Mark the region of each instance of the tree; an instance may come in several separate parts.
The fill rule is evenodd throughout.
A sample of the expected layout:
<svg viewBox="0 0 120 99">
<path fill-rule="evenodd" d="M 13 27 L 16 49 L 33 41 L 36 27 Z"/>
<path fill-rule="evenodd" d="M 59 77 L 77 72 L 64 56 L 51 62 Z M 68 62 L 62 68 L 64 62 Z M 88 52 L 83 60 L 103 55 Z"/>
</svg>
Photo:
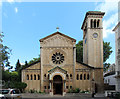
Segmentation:
<svg viewBox="0 0 120 99">
<path fill-rule="evenodd" d="M 110 46 L 110 42 L 104 42 L 103 40 L 103 60 L 104 58 L 103 62 L 105 63 L 106 61 L 109 57 L 113 51 L 111 49 L 113 48 Z M 79 41 L 76 45 L 76 60 L 79 62 L 83 62 L 83 41 Z"/>
<path fill-rule="evenodd" d="M 10 63 L 8 60 L 10 56 L 12 50 L 10 49 L 9 48 L 9 47 L 2 44 L 3 40 L 2 40 L 4 36 L 3 33 L 4 32 L 0 33 L 0 66 L 2 66 L 4 70 L 4 67 L 9 67 L 9 70 L 11 68 Z"/>
<path fill-rule="evenodd" d="M 110 68 L 110 63 L 106 63 L 102 64 L 104 65 L 104 73 L 107 69 L 108 71 L 109 66 Z"/>
<path fill-rule="evenodd" d="M 26 60 L 25 62 L 25 66 L 28 66 L 28 64 Z"/>
<path fill-rule="evenodd" d="M 104 67 L 104 71 L 105 71 L 109 68 L 110 64 L 111 63 L 105 63 L 108 58 L 109 60 L 109 57 L 113 51 L 112 52 L 112 47 L 110 46 L 110 42 L 104 42 L 103 40 L 103 61 L 104 65 L 103 63 Z M 79 62 L 83 62 L 83 41 L 79 41 L 76 45 L 76 60 Z"/>
<path fill-rule="evenodd" d="M 21 65 L 19 60 L 18 58 L 18 62 L 17 60 L 15 71 L 19 71 L 21 67 Z"/>
<path fill-rule="evenodd" d="M 22 93 L 23 91 L 27 86 L 27 84 L 23 82 L 16 82 L 12 81 L 10 82 L 6 82 L 4 88 L 14 88 L 19 89 Z"/>
<path fill-rule="evenodd" d="M 34 58 L 31 60 L 30 60 L 28 64 L 31 64 L 40 60 L 40 54 L 38 58 Z"/>
<path fill-rule="evenodd" d="M 114 51 L 110 50 L 113 48 L 110 46 L 110 42 L 104 42 L 103 40 L 103 52 L 104 60 L 103 58 L 104 64 L 108 58 L 109 59 L 110 54 Z"/>
<path fill-rule="evenodd" d="M 79 62 L 83 62 L 83 41 L 82 40 L 80 41 L 76 44 L 76 60 Z"/>
</svg>

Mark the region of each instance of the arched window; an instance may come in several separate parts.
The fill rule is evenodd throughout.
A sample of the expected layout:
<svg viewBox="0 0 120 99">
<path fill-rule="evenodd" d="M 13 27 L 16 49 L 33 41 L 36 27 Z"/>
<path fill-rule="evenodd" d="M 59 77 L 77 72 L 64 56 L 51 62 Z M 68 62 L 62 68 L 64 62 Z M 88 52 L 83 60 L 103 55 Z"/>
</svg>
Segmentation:
<svg viewBox="0 0 120 99">
<path fill-rule="evenodd" d="M 79 80 L 79 75 L 77 73 L 76 79 Z"/>
<path fill-rule="evenodd" d="M 38 73 L 38 80 L 40 80 L 40 75 Z"/>
<path fill-rule="evenodd" d="M 34 80 L 36 80 L 36 75 L 34 73 Z"/>
<path fill-rule="evenodd" d="M 93 28 L 93 20 L 91 18 L 91 28 Z"/>
<path fill-rule="evenodd" d="M 94 21 L 94 28 L 96 28 L 96 18 Z"/>
<path fill-rule="evenodd" d="M 69 79 L 69 75 L 67 74 L 66 73 L 66 78 Z"/>
<path fill-rule="evenodd" d="M 80 80 L 82 80 L 82 74 L 80 74 Z"/>
<path fill-rule="evenodd" d="M 29 75 L 27 73 L 27 80 L 29 80 Z"/>
<path fill-rule="evenodd" d="M 99 27 L 99 24 L 100 20 L 98 20 L 97 23 L 97 27 Z"/>
<path fill-rule="evenodd" d="M 70 78 L 72 79 L 72 74 L 70 74 Z"/>
<path fill-rule="evenodd" d="M 89 74 L 87 74 L 87 80 L 89 80 Z"/>
<path fill-rule="evenodd" d="M 46 74 L 44 74 L 44 78 L 46 79 Z"/>
<path fill-rule="evenodd" d="M 86 80 L 86 74 L 84 74 L 84 80 Z"/>
<path fill-rule="evenodd" d="M 48 75 L 48 80 L 49 78 L 49 73 Z"/>
<path fill-rule="evenodd" d="M 31 81 L 32 79 L 32 73 L 31 75 Z"/>
</svg>

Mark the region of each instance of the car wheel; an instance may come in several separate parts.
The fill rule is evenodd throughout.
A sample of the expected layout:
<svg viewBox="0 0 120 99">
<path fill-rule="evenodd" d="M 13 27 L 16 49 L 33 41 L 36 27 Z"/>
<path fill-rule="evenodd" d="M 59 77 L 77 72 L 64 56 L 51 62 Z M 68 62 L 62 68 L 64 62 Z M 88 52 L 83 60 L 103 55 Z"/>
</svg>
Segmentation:
<svg viewBox="0 0 120 99">
<path fill-rule="evenodd" d="M 5 99 L 5 97 L 0 98 L 3 99 Z"/>
</svg>

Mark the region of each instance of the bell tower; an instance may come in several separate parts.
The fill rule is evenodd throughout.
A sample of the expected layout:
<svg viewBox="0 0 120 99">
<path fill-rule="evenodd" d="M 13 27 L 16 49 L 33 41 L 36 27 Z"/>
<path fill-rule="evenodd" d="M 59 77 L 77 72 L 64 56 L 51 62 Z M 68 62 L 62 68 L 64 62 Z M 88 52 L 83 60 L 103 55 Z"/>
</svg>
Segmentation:
<svg viewBox="0 0 120 99">
<path fill-rule="evenodd" d="M 90 86 L 92 86 L 92 90 L 94 90 L 96 92 L 103 92 L 104 88 L 103 73 L 103 30 L 102 19 L 105 13 L 104 12 L 96 11 L 90 11 L 86 13 L 85 18 L 83 24 L 81 28 L 83 31 L 83 63 L 87 64 L 93 67 L 94 67 L 92 71 L 91 81 L 92 85 Z"/>
<path fill-rule="evenodd" d="M 83 63 L 88 64 L 88 65 L 100 68 L 103 68 L 103 32 L 102 19 L 105 13 L 104 12 L 96 11 L 88 11 L 85 16 L 85 18 L 83 24 L 81 28 L 83 31 Z"/>
</svg>

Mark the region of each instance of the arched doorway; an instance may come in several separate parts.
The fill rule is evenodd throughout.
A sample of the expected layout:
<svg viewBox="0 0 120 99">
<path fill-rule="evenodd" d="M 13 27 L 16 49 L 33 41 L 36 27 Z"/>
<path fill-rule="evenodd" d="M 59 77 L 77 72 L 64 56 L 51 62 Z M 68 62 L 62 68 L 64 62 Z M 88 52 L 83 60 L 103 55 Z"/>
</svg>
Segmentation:
<svg viewBox="0 0 120 99">
<path fill-rule="evenodd" d="M 53 91 L 54 95 L 57 94 L 61 94 L 62 96 L 63 90 L 63 84 L 62 77 L 59 75 L 55 75 L 53 78 Z"/>
</svg>

